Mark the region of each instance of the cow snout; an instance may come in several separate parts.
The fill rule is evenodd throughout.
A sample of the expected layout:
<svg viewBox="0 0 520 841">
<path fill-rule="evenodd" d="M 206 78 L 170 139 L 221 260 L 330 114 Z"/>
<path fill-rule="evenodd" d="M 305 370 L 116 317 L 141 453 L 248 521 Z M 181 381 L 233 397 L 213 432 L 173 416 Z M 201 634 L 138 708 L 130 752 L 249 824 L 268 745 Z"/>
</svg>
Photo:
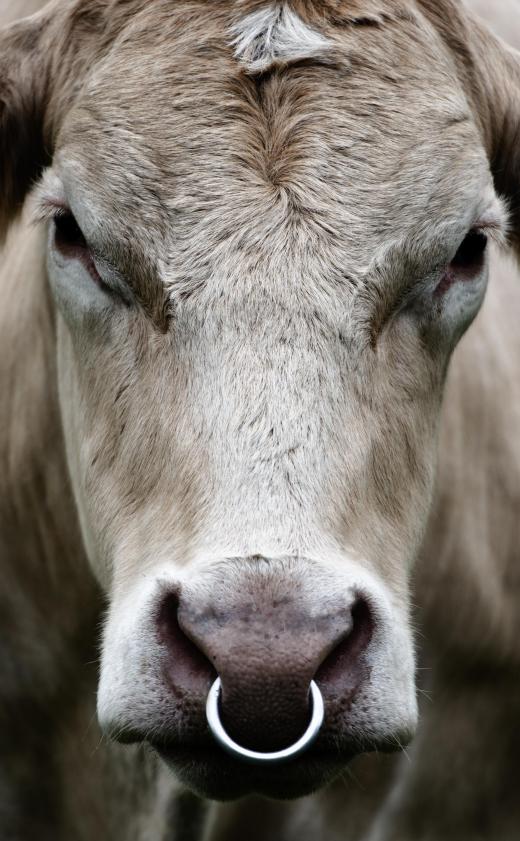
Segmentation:
<svg viewBox="0 0 520 841">
<path fill-rule="evenodd" d="M 242 589 L 214 602 L 189 592 L 167 597 L 160 613 L 161 635 L 171 651 L 170 681 L 195 705 L 200 706 L 214 677 L 221 676 L 220 716 L 228 734 L 243 747 L 264 752 L 280 750 L 294 743 L 306 729 L 310 716 L 310 682 L 316 680 L 324 697 L 327 722 L 327 703 L 340 695 L 344 704 L 356 690 L 363 676 L 363 654 L 370 639 L 372 621 L 369 607 L 362 598 L 353 596 L 340 604 L 313 604 L 293 593 L 278 593 L 269 597 Z"/>
</svg>

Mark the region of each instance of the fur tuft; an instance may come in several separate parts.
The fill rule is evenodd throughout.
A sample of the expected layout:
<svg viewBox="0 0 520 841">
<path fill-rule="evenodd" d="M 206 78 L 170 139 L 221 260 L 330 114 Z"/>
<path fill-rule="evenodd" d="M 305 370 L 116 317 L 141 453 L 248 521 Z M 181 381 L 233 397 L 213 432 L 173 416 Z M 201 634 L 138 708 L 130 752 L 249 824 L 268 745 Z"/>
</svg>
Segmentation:
<svg viewBox="0 0 520 841">
<path fill-rule="evenodd" d="M 275 3 L 250 14 L 232 28 L 233 39 L 232 44 L 235 48 L 235 56 L 246 68 L 249 73 L 261 73 L 269 69 L 273 64 L 286 63 L 309 58 L 323 57 L 330 49 L 331 44 L 325 37 L 302 21 L 302 19 L 283 3 Z"/>
</svg>

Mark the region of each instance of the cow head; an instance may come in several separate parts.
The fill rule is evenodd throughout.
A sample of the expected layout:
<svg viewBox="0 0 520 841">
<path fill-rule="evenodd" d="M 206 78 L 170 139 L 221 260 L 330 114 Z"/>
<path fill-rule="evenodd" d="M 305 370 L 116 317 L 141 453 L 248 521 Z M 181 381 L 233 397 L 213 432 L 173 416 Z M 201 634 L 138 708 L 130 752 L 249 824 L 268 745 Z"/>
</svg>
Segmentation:
<svg viewBox="0 0 520 841">
<path fill-rule="evenodd" d="M 253 790 L 273 796 L 297 796 L 326 782 L 358 751 L 399 748 L 416 727 L 413 644 L 409 616 L 409 578 L 430 508 L 443 384 L 451 352 L 481 306 L 487 283 L 487 242 L 505 231 L 505 209 L 496 192 L 511 196 L 517 187 L 518 61 L 454 3 L 364 0 L 278 3 L 188 0 L 56 2 L 37 16 L 3 31 L 0 37 L 0 223 L 5 228 L 43 168 L 36 193 L 37 214 L 48 221 L 48 278 L 56 310 L 60 400 L 69 469 L 89 560 L 109 599 L 98 702 L 101 726 L 118 740 L 150 742 L 189 786 L 210 797 L 234 797 Z M 223 753 L 209 735 L 204 712 L 205 698 L 217 673 L 222 681 L 221 716 L 230 735 L 246 747 L 268 752 L 294 742 L 308 724 L 310 680 L 315 679 L 325 700 L 325 720 L 317 741 L 303 757 L 276 768 L 246 766 Z"/>
</svg>

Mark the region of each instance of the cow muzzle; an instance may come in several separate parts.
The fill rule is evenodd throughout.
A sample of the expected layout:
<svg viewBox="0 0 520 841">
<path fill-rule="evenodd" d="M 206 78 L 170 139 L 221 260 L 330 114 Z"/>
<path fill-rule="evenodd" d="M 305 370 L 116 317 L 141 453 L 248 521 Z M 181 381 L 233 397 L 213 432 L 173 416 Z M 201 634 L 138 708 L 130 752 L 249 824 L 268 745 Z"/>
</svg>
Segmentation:
<svg viewBox="0 0 520 841">
<path fill-rule="evenodd" d="M 299 797 L 328 783 L 356 754 L 370 750 L 395 750 L 412 738 L 417 719 L 412 636 L 405 603 L 371 573 L 346 561 L 343 568 L 301 558 L 264 559 L 256 557 L 220 560 L 187 570 L 174 581 L 170 565 L 112 603 L 105 634 L 98 704 L 99 719 L 104 732 L 123 742 L 149 742 L 186 785 L 204 797 L 231 799 L 255 792 L 271 797 Z"/>
<path fill-rule="evenodd" d="M 220 746 L 237 758 L 260 763 L 283 762 L 304 752 L 317 737 L 324 719 L 324 697 L 340 694 L 345 704 L 363 679 L 365 669 L 364 654 L 372 633 L 372 614 L 366 601 L 358 595 L 350 594 L 348 603 L 314 604 L 300 592 L 294 592 L 288 580 L 284 588 L 278 581 L 273 592 L 259 592 L 250 586 L 232 587 L 227 596 L 222 595 L 215 601 L 189 591 L 167 596 L 159 614 L 160 637 L 169 650 L 169 682 L 174 692 L 199 704 L 210 680 L 213 684 L 205 707 L 209 727 Z"/>
</svg>

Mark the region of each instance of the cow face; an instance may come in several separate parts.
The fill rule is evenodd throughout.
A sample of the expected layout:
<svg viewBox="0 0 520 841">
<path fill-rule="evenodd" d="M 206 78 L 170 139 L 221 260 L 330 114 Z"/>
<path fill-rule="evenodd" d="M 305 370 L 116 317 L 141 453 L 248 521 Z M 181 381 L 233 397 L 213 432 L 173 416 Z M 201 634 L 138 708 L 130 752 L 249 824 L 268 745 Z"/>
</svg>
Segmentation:
<svg viewBox="0 0 520 841">
<path fill-rule="evenodd" d="M 41 16 L 2 35 L 0 150 L 5 222 L 41 165 L 48 166 L 36 194 L 37 213 L 48 221 L 48 278 L 56 308 L 60 398 L 68 460 L 86 551 L 110 602 L 103 646 L 98 716 L 105 731 L 122 741 L 149 741 L 187 784 L 204 795 L 228 799 L 254 790 L 272 796 L 298 796 L 326 782 L 361 750 L 398 748 L 412 736 L 416 722 L 413 645 L 409 619 L 409 577 L 430 508 L 442 390 L 450 354 L 482 304 L 486 286 L 488 241 L 503 234 L 506 214 L 493 186 L 490 159 L 496 162 L 497 137 L 515 118 L 506 95 L 514 61 L 453 7 L 460 43 L 444 31 L 428 4 L 371 2 L 279 4 L 137 2 L 55 3 Z M 222 752 L 209 735 L 204 712 L 205 697 L 217 674 L 222 679 L 221 717 L 234 741 L 260 751 L 276 750 L 297 740 L 309 720 L 309 683 L 315 678 L 325 701 L 325 722 L 309 753 L 277 768 L 247 766 Z M 492 105 L 492 78 L 470 58 L 487 38 L 501 72 L 501 101 Z"/>
</svg>

